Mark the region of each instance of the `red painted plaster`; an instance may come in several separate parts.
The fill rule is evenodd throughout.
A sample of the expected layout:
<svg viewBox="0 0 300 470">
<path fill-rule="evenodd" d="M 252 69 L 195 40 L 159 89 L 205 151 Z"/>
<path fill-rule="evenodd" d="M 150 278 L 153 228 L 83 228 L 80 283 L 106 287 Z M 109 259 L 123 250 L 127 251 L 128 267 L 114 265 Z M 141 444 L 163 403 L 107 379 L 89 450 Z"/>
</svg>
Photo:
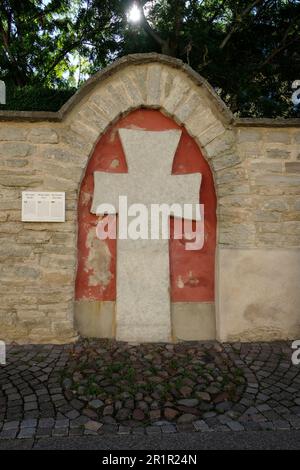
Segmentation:
<svg viewBox="0 0 300 470">
<path fill-rule="evenodd" d="M 78 206 L 78 267 L 76 283 L 76 299 L 103 300 L 116 300 L 116 240 L 106 240 L 111 256 L 109 263 L 109 269 L 112 274 L 111 278 L 104 276 L 105 280 L 102 285 L 91 285 L 90 277 L 93 272 L 88 263 L 89 248 L 87 241 L 88 233 L 92 231 L 95 238 L 95 228 L 97 224 L 97 217 L 90 213 L 94 185 L 93 178 L 93 171 L 101 171 L 123 173 L 128 171 L 125 157 L 117 131 L 120 128 L 125 128 L 161 131 L 171 129 L 182 129 L 182 136 L 173 163 L 172 174 L 180 174 L 202 172 L 202 180 L 200 198 L 201 203 L 205 205 L 205 242 L 202 250 L 192 251 L 185 250 L 184 241 L 171 239 L 170 246 L 171 299 L 176 302 L 185 301 L 214 301 L 215 248 L 216 244 L 216 198 L 213 179 L 210 168 L 196 143 L 188 134 L 184 127 L 177 125 L 174 121 L 155 110 L 141 109 L 133 112 L 121 119 L 102 136 L 96 146 L 88 165 L 81 187 Z M 173 224 L 171 220 L 171 233 Z"/>
</svg>

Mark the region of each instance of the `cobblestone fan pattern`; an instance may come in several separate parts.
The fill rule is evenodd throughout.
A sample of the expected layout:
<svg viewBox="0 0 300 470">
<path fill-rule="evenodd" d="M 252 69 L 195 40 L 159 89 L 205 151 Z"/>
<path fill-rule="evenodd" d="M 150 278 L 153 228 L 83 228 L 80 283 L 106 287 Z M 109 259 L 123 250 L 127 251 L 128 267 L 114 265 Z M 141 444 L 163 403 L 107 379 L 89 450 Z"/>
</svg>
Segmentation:
<svg viewBox="0 0 300 470">
<path fill-rule="evenodd" d="M 300 367 L 291 363 L 292 345 L 287 342 L 240 344 L 188 343 L 173 345 L 132 345 L 110 341 L 83 340 L 73 345 L 43 345 L 9 346 L 7 353 L 7 366 L 0 366 L 0 439 L 93 435 L 105 433 L 138 434 L 170 433 L 184 431 L 223 431 L 300 429 Z"/>
</svg>

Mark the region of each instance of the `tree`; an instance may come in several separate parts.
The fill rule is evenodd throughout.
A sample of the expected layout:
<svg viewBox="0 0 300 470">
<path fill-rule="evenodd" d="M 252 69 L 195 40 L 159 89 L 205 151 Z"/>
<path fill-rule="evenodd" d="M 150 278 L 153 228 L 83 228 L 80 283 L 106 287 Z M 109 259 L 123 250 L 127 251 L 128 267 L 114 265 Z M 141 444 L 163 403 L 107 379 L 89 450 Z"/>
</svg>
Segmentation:
<svg viewBox="0 0 300 470">
<path fill-rule="evenodd" d="M 78 55 L 84 62 L 86 58 L 90 59 L 90 71 L 95 53 L 100 66 L 106 65 L 109 60 L 110 49 L 116 50 L 116 43 L 113 39 L 114 35 L 121 30 L 119 19 L 114 20 L 114 4 L 121 3 L 108 0 L 94 2 L 78 0 L 51 0 L 46 2 L 42 0 L 3 0 L 0 4 L 0 32 L 2 55 L 0 63 L 0 72 L 3 78 L 21 87 L 32 84 L 53 85 L 64 85 L 70 81 L 79 67 L 78 63 L 74 63 L 74 55 Z"/>
<path fill-rule="evenodd" d="M 154 51 L 178 57 L 188 63 L 209 81 L 234 113 L 244 116 L 296 116 L 299 111 L 293 107 L 291 100 L 291 83 L 300 77 L 299 33 L 300 21 L 300 0 L 135 0 L 143 13 L 139 24 L 129 24 L 126 15 L 134 0 L 2 0 L 0 7 L 0 45 L 2 52 L 0 59 L 0 75 L 14 87 L 42 87 L 56 89 L 79 85 L 84 78 L 105 66 L 116 58 L 129 53 Z"/>
<path fill-rule="evenodd" d="M 178 57 L 187 62 L 213 85 L 233 112 L 241 115 L 266 116 L 270 117 L 299 115 L 299 109 L 294 109 L 291 100 L 291 83 L 300 76 L 300 1 L 264 0 L 233 1 L 229 0 L 212 0 L 194 1 L 172 0 L 154 2 L 147 17 L 143 15 L 141 25 L 145 34 L 156 44 L 156 50 Z M 148 2 L 139 0 L 139 4 L 142 9 Z M 126 52 L 133 52 L 128 44 L 126 48 Z"/>
</svg>

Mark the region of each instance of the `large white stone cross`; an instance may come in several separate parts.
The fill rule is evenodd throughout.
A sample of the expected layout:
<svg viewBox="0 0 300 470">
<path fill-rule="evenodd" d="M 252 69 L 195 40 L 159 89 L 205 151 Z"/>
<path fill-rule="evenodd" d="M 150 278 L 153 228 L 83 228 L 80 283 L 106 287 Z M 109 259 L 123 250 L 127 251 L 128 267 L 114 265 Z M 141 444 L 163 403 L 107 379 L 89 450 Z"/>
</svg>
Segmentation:
<svg viewBox="0 0 300 470">
<path fill-rule="evenodd" d="M 201 174 L 171 175 L 172 165 L 181 134 L 181 130 L 157 131 L 147 131 L 120 129 L 119 133 L 128 166 L 128 173 L 123 174 L 100 172 L 94 172 L 94 196 L 91 212 L 100 215 L 97 209 L 100 204 L 110 204 L 118 210 L 119 196 L 128 196 L 128 207 L 132 204 L 141 203 L 147 206 L 150 212 L 150 204 L 199 204 L 199 194 L 201 182 Z M 170 341 L 171 335 L 169 249 L 169 241 L 165 239 L 154 240 L 150 239 L 146 240 L 117 239 L 117 339 L 131 342 Z M 119 225 L 118 232 L 123 229 Z"/>
</svg>

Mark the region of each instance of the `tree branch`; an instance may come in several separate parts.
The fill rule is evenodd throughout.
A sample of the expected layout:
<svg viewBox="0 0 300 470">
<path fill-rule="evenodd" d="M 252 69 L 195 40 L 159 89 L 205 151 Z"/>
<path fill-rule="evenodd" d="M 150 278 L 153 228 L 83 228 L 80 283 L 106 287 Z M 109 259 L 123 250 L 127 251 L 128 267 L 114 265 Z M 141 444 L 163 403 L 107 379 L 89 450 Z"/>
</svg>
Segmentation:
<svg viewBox="0 0 300 470">
<path fill-rule="evenodd" d="M 58 54 L 58 55 L 54 61 L 51 65 L 45 72 L 43 76 L 44 79 L 48 77 L 49 75 L 54 69 L 65 57 L 65 56 L 77 47 L 81 42 L 82 41 L 78 40 L 71 44 Z"/>
<path fill-rule="evenodd" d="M 162 39 L 158 33 L 152 28 L 145 16 L 143 7 L 143 3 L 139 0 L 137 0 L 136 4 L 137 3 L 140 9 L 141 13 L 141 17 L 142 21 L 141 24 L 145 32 L 151 36 L 160 46 L 162 50 L 163 53 L 169 54 L 170 50 L 169 43 L 167 40 Z"/>
<path fill-rule="evenodd" d="M 291 40 L 287 42 L 287 38 L 288 38 L 290 32 L 291 32 L 294 25 L 299 19 L 299 17 L 295 17 L 291 23 L 285 31 L 281 41 L 280 42 L 278 46 L 271 51 L 271 52 L 259 67 L 259 69 L 263 68 L 266 65 L 279 53 L 285 49 L 299 38 L 297 36 L 292 38 Z"/>
<path fill-rule="evenodd" d="M 3 42 L 3 48 L 6 54 L 9 66 L 13 71 L 15 77 L 15 81 L 16 85 L 21 86 L 22 86 L 26 83 L 25 76 L 26 76 L 25 72 L 20 69 L 18 62 L 11 51 L 10 46 L 10 36 L 9 34 L 11 26 L 9 22 L 9 14 L 8 17 L 8 31 L 5 31 L 5 29 L 0 19 L 0 32 Z"/>
<path fill-rule="evenodd" d="M 240 23 L 245 16 L 252 11 L 253 8 L 257 5 L 263 1 L 264 0 L 255 0 L 238 15 L 237 14 L 233 25 L 231 29 L 227 35 L 224 39 L 219 47 L 221 49 L 223 49 L 229 41 L 234 33 L 239 29 Z"/>
</svg>

